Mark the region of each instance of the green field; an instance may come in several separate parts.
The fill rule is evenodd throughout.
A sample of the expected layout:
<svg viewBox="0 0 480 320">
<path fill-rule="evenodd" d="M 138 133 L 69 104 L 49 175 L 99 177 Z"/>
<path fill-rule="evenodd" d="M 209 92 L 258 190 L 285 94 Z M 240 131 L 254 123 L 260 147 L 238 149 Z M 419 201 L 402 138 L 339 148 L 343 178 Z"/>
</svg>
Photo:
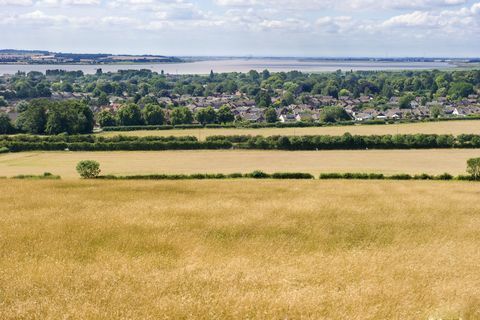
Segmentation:
<svg viewBox="0 0 480 320">
<path fill-rule="evenodd" d="M 461 121 L 448 121 L 417 123 L 382 125 L 362 125 L 340 126 L 318 127 L 294 128 L 272 128 L 250 129 L 233 128 L 229 129 L 185 129 L 165 130 L 147 131 L 107 132 L 100 133 L 100 135 L 109 136 L 121 135 L 144 136 L 194 136 L 201 140 L 213 135 L 261 135 L 265 136 L 282 135 L 341 135 L 347 132 L 356 135 L 374 135 L 397 134 L 415 134 L 419 133 L 428 134 L 451 134 L 456 135 L 469 133 L 472 134 L 480 134 L 480 120 L 463 120 Z"/>
<path fill-rule="evenodd" d="M 166 174 L 181 173 L 244 173 L 260 170 L 271 173 L 276 172 L 305 172 L 317 175 L 322 172 L 361 172 L 390 174 L 401 173 L 415 174 L 419 173 L 440 174 L 446 172 L 456 175 L 465 173 L 467 159 L 480 156 L 480 149 L 434 149 L 432 150 L 368 150 L 346 151 L 265 151 L 250 150 L 218 151 L 205 150 L 193 151 L 100 152 L 28 152 L 0 154 L 0 176 L 13 176 L 21 174 L 40 174 L 47 172 L 60 175 L 64 178 L 78 178 L 75 167 L 79 161 L 89 159 L 98 161 L 101 165 L 103 174 L 113 174 L 122 175 L 162 173 Z"/>
<path fill-rule="evenodd" d="M 173 181 L 167 182 L 135 181 L 17 181 L 5 180 L 0 182 L 0 319 L 346 319 L 478 319 L 480 315 L 480 215 L 478 184 L 457 182 L 331 181 Z"/>
</svg>

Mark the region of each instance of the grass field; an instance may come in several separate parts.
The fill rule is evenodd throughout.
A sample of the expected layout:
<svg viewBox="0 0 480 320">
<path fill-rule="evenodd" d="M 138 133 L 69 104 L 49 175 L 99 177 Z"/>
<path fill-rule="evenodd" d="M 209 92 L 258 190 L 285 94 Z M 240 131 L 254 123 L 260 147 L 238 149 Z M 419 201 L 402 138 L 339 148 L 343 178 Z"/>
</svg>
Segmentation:
<svg viewBox="0 0 480 320">
<path fill-rule="evenodd" d="M 100 135 L 109 136 L 119 135 L 146 136 L 158 135 L 163 136 L 194 136 L 202 140 L 211 135 L 261 135 L 265 136 L 280 135 L 341 135 L 347 132 L 358 135 L 406 134 L 414 134 L 418 133 L 431 134 L 451 134 L 456 135 L 469 133 L 474 134 L 480 134 L 480 120 L 467 120 L 463 121 L 449 121 L 385 125 L 362 125 L 342 126 L 320 127 L 296 128 L 272 128 L 250 129 L 195 129 L 175 130 L 141 131 L 119 132 L 106 132 L 100 133 Z"/>
<path fill-rule="evenodd" d="M 480 149 L 439 149 L 435 150 L 371 150 L 349 151 L 259 151 L 255 150 L 217 151 L 180 151 L 140 152 L 28 152 L 4 154 L 0 155 L 0 176 L 12 176 L 22 174 L 41 174 L 45 171 L 60 175 L 64 178 L 74 178 L 79 177 L 74 168 L 79 161 L 88 159 L 100 161 L 103 174 L 141 174 L 164 173 L 168 174 L 179 173 L 230 173 L 239 172 L 244 173 L 261 170 L 271 173 L 276 172 L 305 172 L 317 175 L 321 172 L 362 172 L 392 174 L 399 173 L 405 173 L 414 174 L 419 173 L 440 174 L 446 172 L 456 175 L 465 173 L 467 159 L 480 156 Z"/>
<path fill-rule="evenodd" d="M 0 181 L 0 319 L 349 319 L 480 319 L 480 192 L 477 184 L 456 182 L 332 181 L 179 181 L 173 182 L 88 181 Z"/>
</svg>

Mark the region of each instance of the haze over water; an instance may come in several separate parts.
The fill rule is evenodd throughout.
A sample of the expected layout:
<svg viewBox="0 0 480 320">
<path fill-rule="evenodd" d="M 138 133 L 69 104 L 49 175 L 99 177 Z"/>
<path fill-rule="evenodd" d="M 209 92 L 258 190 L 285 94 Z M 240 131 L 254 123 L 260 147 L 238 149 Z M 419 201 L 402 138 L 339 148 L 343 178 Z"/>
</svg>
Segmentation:
<svg viewBox="0 0 480 320">
<path fill-rule="evenodd" d="M 446 62 L 390 62 L 368 61 L 334 61 L 330 60 L 326 61 L 314 60 L 310 61 L 290 59 L 264 59 L 257 58 L 253 59 L 211 60 L 200 61 L 185 63 L 160 63 L 126 64 L 86 65 L 64 64 L 42 64 L 36 65 L 0 64 L 0 75 L 9 74 L 14 74 L 19 71 L 25 72 L 36 71 L 44 73 L 48 70 L 59 69 L 69 71 L 76 71 L 81 70 L 86 74 L 94 74 L 99 67 L 105 72 L 116 72 L 119 70 L 132 70 L 149 69 L 159 73 L 163 70 L 166 74 L 208 74 L 212 70 L 217 73 L 232 72 L 247 72 L 251 70 L 261 71 L 267 69 L 273 72 L 286 72 L 294 70 L 305 72 L 330 72 L 338 70 L 347 71 L 351 70 L 356 71 L 361 70 L 365 71 L 374 70 L 411 70 L 434 69 L 450 68 L 455 66 Z"/>
</svg>

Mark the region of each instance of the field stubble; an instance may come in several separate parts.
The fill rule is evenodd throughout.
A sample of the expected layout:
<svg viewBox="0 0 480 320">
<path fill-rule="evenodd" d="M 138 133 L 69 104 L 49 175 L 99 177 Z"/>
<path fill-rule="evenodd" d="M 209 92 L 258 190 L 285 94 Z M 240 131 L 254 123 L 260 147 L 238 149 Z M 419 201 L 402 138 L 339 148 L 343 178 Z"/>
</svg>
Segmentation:
<svg viewBox="0 0 480 320">
<path fill-rule="evenodd" d="M 408 319 L 447 318 L 479 319 L 480 315 L 480 215 L 479 190 L 477 184 L 456 182 L 332 181 L 167 181 L 160 182 L 129 181 L 0 181 L 0 314 L 2 319 L 32 318 L 43 319 L 74 318 L 202 319 L 249 318 Z"/>
</svg>

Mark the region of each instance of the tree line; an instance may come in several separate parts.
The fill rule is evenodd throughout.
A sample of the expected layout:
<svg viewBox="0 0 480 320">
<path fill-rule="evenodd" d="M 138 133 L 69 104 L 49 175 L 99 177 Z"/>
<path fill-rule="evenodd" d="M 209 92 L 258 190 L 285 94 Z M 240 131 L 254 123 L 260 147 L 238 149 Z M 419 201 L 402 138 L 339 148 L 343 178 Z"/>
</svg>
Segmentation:
<svg viewBox="0 0 480 320">
<path fill-rule="evenodd" d="M 93 136 L 71 136 L 63 135 L 52 137 L 24 136 L 5 136 L 0 139 L 0 148 L 13 152 L 37 150 L 105 151 L 122 150 L 182 150 L 205 149 L 230 149 L 234 148 L 243 149 L 272 150 L 349 150 L 380 149 L 421 149 L 444 148 L 480 148 L 480 135 L 466 134 L 457 136 L 449 135 L 424 134 L 402 135 L 380 135 L 364 136 L 347 134 L 340 136 L 272 136 L 268 137 L 258 136 L 212 136 L 203 141 L 199 141 L 194 137 L 128 137 L 120 136 L 108 138 Z"/>
</svg>

